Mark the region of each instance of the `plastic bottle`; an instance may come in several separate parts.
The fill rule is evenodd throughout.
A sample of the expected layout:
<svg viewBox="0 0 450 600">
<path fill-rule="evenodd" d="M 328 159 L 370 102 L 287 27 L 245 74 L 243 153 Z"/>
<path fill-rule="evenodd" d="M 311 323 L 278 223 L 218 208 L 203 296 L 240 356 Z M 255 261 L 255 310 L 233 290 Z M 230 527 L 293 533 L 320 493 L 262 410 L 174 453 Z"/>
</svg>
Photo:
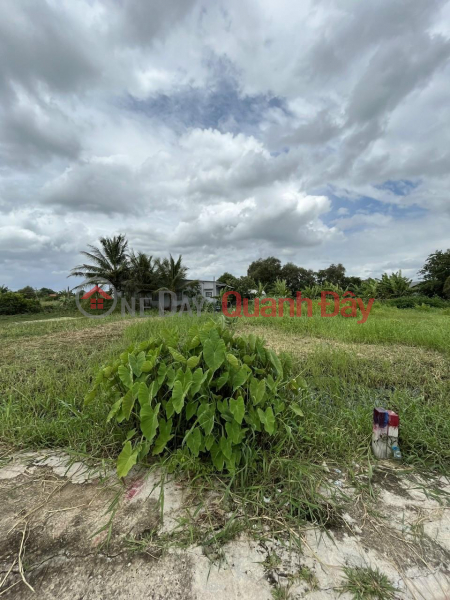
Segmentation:
<svg viewBox="0 0 450 600">
<path fill-rule="evenodd" d="M 402 455 L 399 447 L 397 444 L 393 444 L 395 445 L 392 445 L 392 449 L 393 459 L 396 460 L 400 460 L 402 459 Z"/>
</svg>

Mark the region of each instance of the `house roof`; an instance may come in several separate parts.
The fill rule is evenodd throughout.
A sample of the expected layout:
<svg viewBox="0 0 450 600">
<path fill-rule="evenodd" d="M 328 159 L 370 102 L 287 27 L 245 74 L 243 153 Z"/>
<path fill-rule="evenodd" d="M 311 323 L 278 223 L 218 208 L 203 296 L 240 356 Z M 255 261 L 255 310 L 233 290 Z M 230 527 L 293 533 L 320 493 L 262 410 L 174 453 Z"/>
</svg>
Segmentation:
<svg viewBox="0 0 450 600">
<path fill-rule="evenodd" d="M 226 286 L 226 284 L 216 280 L 210 280 L 192 279 L 188 279 L 185 281 L 190 282 L 196 281 L 199 283 L 208 283 L 215 284 L 219 286 Z"/>
</svg>

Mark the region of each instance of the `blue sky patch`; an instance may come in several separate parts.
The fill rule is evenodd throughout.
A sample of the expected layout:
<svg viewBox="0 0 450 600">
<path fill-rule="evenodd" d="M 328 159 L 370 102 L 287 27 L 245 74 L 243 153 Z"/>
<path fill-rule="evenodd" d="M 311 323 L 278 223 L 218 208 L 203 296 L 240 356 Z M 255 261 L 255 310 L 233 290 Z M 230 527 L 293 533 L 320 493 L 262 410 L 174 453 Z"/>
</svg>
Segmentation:
<svg viewBox="0 0 450 600">
<path fill-rule="evenodd" d="M 408 180 L 387 180 L 382 184 L 373 186 L 377 189 L 384 190 L 388 190 L 396 195 L 401 196 L 407 196 L 415 189 L 420 185 L 420 181 L 415 182 Z"/>
<path fill-rule="evenodd" d="M 250 135 L 259 135 L 259 124 L 263 121 L 268 110 L 275 108 L 279 109 L 288 115 L 288 111 L 282 98 L 266 94 L 250 95 L 241 95 L 235 80 L 228 78 L 220 80 L 210 87 L 202 88 L 186 86 L 170 95 L 162 94 L 151 96 L 144 100 L 137 99 L 129 94 L 125 100 L 125 108 L 143 113 L 149 117 L 164 121 L 168 126 L 178 131 L 183 131 L 187 128 L 217 129 L 224 132 L 243 133 Z"/>
</svg>

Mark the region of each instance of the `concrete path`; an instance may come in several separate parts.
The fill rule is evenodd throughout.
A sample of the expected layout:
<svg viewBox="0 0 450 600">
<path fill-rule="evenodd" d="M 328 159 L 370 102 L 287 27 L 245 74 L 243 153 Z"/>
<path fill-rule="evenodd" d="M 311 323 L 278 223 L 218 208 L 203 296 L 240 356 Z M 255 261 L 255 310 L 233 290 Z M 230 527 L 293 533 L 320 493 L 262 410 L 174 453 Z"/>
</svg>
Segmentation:
<svg viewBox="0 0 450 600">
<path fill-rule="evenodd" d="M 425 480 L 417 476 L 400 478 L 387 467 L 374 478 L 373 486 L 378 495 L 376 504 L 367 513 L 355 494 L 352 510 L 342 514 L 341 526 L 325 531 L 314 525 L 299 524 L 298 530 L 267 539 L 254 539 L 242 534 L 213 552 L 206 543 L 207 529 L 202 540 L 192 533 L 191 523 L 206 521 L 189 488 L 174 481 L 165 482 L 162 504 L 160 478 L 155 472 L 134 472 L 124 486 L 107 470 L 71 461 L 67 455 L 49 452 L 13 455 L 0 466 L 0 595 L 2 599 L 77 600 L 159 600 L 310 599 L 352 599 L 351 593 L 340 594 L 339 588 L 346 581 L 344 567 L 376 568 L 388 577 L 397 590 L 394 597 L 401 599 L 450 600 L 450 529 L 449 482 L 442 479 Z M 229 517 L 212 494 L 208 505 L 217 520 L 216 528 L 225 527 Z M 343 477 L 338 485 L 347 496 L 353 492 Z M 298 541 L 298 545 L 289 546 L 289 539 Z"/>
</svg>

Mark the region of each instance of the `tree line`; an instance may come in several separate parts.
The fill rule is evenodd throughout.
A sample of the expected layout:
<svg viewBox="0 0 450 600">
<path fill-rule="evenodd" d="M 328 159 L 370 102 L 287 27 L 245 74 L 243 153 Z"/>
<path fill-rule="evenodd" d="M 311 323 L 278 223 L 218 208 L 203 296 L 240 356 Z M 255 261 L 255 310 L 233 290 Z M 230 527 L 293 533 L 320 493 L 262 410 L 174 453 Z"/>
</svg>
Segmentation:
<svg viewBox="0 0 450 600">
<path fill-rule="evenodd" d="M 445 251 L 439 250 L 429 255 L 420 271 L 424 279 L 416 287 L 411 287 L 412 281 L 399 272 L 390 274 L 384 273 L 379 279 L 371 278 L 364 279 L 347 275 L 345 267 L 340 263 L 331 265 L 325 269 L 316 271 L 298 266 L 291 262 L 284 264 L 276 257 L 261 258 L 251 263 L 245 276 L 237 277 L 226 271 L 217 279 L 245 297 L 259 296 L 270 293 L 279 297 L 293 296 L 299 290 L 306 297 L 317 297 L 323 289 L 342 293 L 350 291 L 363 297 L 373 297 L 381 299 L 396 298 L 419 294 L 429 297 L 435 296 L 450 299 L 450 248 Z M 140 251 L 136 252 L 130 247 L 125 235 L 100 238 L 98 246 L 90 245 L 82 254 L 87 260 L 71 270 L 69 276 L 83 277 L 85 281 L 75 289 L 91 283 L 109 281 L 117 291 L 126 295 L 149 294 L 162 289 L 176 293 L 184 291 L 191 295 L 198 293 L 198 281 L 186 281 L 188 268 L 184 263 L 181 255 L 175 260 L 172 256 L 156 259 Z M 54 293 L 50 288 L 33 289 L 30 285 L 17 291 L 26 298 L 43 298 Z M 11 292 L 4 284 L 0 289 L 0 296 Z"/>
<path fill-rule="evenodd" d="M 379 279 L 371 278 L 364 279 L 347 275 L 345 267 L 340 263 L 331 265 L 325 269 L 315 271 L 298 266 L 291 262 L 282 265 L 281 261 L 275 257 L 260 258 L 249 265 L 246 276 L 236 277 L 226 271 L 218 279 L 245 297 L 255 295 L 272 294 L 279 297 L 292 296 L 299 290 L 306 297 L 317 297 L 323 289 L 343 293 L 350 291 L 359 296 L 386 299 L 403 297 L 415 294 L 421 294 L 428 297 L 435 296 L 450 299 L 450 248 L 446 251 L 438 250 L 428 256 L 420 272 L 424 280 L 412 288 L 412 280 L 402 275 L 401 271 L 390 274 L 384 273 Z"/>
</svg>

